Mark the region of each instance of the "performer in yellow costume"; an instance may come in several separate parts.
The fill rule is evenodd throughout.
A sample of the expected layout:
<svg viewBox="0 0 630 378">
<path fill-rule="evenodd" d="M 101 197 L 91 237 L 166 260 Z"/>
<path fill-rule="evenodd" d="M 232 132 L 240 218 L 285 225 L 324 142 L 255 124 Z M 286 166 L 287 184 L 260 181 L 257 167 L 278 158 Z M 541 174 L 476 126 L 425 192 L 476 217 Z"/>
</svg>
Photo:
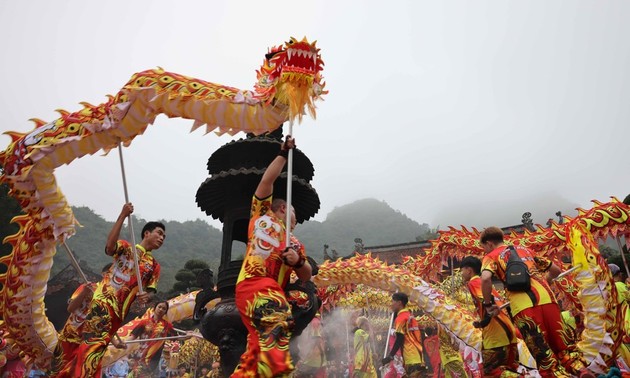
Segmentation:
<svg viewBox="0 0 630 378">
<path fill-rule="evenodd" d="M 377 376 L 373 361 L 373 352 L 372 350 L 369 321 L 366 317 L 359 316 L 356 321 L 357 328 L 354 335 L 354 348 L 355 352 L 354 361 L 354 367 L 352 377 L 355 378 L 376 378 Z"/>
</svg>

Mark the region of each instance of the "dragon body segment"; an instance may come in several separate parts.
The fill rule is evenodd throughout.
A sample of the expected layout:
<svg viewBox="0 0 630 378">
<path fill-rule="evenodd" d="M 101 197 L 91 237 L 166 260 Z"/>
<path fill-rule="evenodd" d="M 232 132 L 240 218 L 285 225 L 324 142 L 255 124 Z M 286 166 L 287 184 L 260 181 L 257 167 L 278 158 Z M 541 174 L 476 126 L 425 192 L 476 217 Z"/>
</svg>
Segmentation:
<svg viewBox="0 0 630 378">
<path fill-rule="evenodd" d="M 573 222 L 568 227 L 566 237 L 568 246 L 572 252 L 572 261 L 577 268 L 576 279 L 580 285 L 579 297 L 584 309 L 586 326 L 577 347 L 582 351 L 592 370 L 603 374 L 607 367 L 612 365 L 617 356 L 617 351 L 622 341 L 623 333 L 622 327 L 623 319 L 622 307 L 617 303 L 617 290 L 605 260 L 600 255 L 594 238 L 586 229 L 583 223 Z"/>
<path fill-rule="evenodd" d="M 586 359 L 596 371 L 604 371 L 605 366 L 610 366 L 614 360 L 623 335 L 621 311 L 616 304 L 616 291 L 606 263 L 600 255 L 595 240 L 610 235 L 616 237 L 630 234 L 630 207 L 613 197 L 609 203 L 593 201 L 594 206 L 590 210 L 578 209 L 578 214 L 575 218 L 565 217 L 562 224 L 553 222 L 549 228 L 537 227 L 536 231 L 525 231 L 522 235 L 513 232 L 505 237 L 506 244 L 522 245 L 562 266 L 560 258 L 564 256 L 571 256 L 573 265 L 582 264 L 575 277 L 564 276 L 551 287 L 560 292 L 561 296 L 586 315 L 585 328 L 582 340 L 578 346 L 585 354 Z M 452 229 L 440 232 L 439 238 L 433 241 L 424 256 L 405 259 L 403 264 L 411 272 L 419 277 L 432 278 L 443 258 L 448 255 L 459 257 L 470 255 L 483 256 L 483 251 L 479 243 L 480 232 L 476 229 Z M 569 239 L 578 229 L 581 236 Z"/>
<path fill-rule="evenodd" d="M 56 167 L 71 163 L 74 159 L 115 148 L 121 143 L 127 147 L 135 137 L 142 134 L 159 114 L 195 120 L 193 130 L 206 124 L 206 133 L 215 129 L 218 134 L 227 133 L 232 135 L 240 132 L 260 134 L 274 130 L 285 121 L 301 120 L 306 113 L 316 116 L 314 102 L 326 93 L 321 75 L 323 62 L 315 43 L 291 38 L 288 42 L 270 49 L 257 76 L 257 81 L 253 91 L 241 90 L 157 69 L 136 73 L 115 96 L 108 96 L 108 101 L 99 105 L 84 104 L 81 110 L 74 112 L 59 110 L 60 117 L 50 123 L 34 118 L 35 128 L 28 133 L 6 132 L 12 140 L 5 150 L 0 152 L 1 181 L 10 185 L 10 195 L 17 199 L 25 214 L 12 219 L 20 228 L 17 234 L 7 237 L 6 242 L 12 245 L 12 253 L 0 259 L 0 263 L 7 265 L 8 271 L 0 276 L 1 292 L 0 314 L 5 322 L 6 329 L 26 355 L 36 357 L 40 366 L 45 366 L 57 341 L 57 334 L 45 315 L 43 299 L 56 245 L 73 234 L 77 222 L 67 201 L 57 185 L 53 173 Z"/>
<path fill-rule="evenodd" d="M 604 203 L 596 200 L 592 201 L 594 206 L 588 210 L 578 208 L 578 215 L 574 218 L 565 216 L 562 225 L 554 222 L 547 228 L 537 225 L 535 231 L 525 230 L 523 234 L 513 232 L 505 237 L 506 244 L 521 245 L 557 262 L 561 256 L 570 255 L 566 243 L 566 236 L 569 224 L 577 222 L 596 239 L 604 238 L 610 234 L 614 237 L 630 234 L 630 207 L 617 199 L 613 197 L 611 201 Z M 431 242 L 430 247 L 425 250 L 425 255 L 420 257 L 406 257 L 403 264 L 413 272 L 422 277 L 435 277 L 436 273 L 435 265 L 437 267 L 445 256 L 463 257 L 467 255 L 483 256 L 484 252 L 479 243 L 480 232 L 474 228 L 470 230 L 464 227 L 460 230 L 451 227 L 446 231 L 439 231 L 439 237 Z"/>
<path fill-rule="evenodd" d="M 472 325 L 476 317 L 461 304 L 445 295 L 442 291 L 430 285 L 404 267 L 400 267 L 384 263 L 368 254 L 369 255 L 357 255 L 346 260 L 328 261 L 321 265 L 318 273 L 313 279 L 316 285 L 320 286 L 352 284 L 363 284 L 375 288 L 391 292 L 398 291 L 403 292 L 409 296 L 410 302 L 417 306 L 447 329 L 458 343 L 460 349 L 466 356 L 473 354 L 479 361 L 481 346 L 481 332 Z"/>
</svg>

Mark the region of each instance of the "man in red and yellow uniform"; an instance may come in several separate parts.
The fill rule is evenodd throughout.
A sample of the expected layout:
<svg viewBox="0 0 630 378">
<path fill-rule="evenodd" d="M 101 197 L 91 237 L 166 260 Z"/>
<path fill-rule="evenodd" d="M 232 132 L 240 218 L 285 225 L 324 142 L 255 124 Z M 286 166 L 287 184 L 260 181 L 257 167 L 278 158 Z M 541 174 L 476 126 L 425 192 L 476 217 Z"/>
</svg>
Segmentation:
<svg viewBox="0 0 630 378">
<path fill-rule="evenodd" d="M 57 372 L 72 360 L 77 349 L 82 340 L 83 326 L 86 318 L 89 312 L 91 301 L 97 284 L 92 282 L 87 282 L 79 286 L 71 296 L 67 309 L 69 316 L 62 330 L 59 334 L 57 345 L 55 349 L 52 363 L 51 372 Z M 108 273 L 113 263 L 110 263 L 103 267 L 101 274 L 103 279 Z"/>
<path fill-rule="evenodd" d="M 527 248 L 516 246 L 514 249 L 522 261 L 526 264 L 530 274 L 531 288 L 526 291 L 514 291 L 506 290 L 514 322 L 524 339 L 528 348 L 536 360 L 541 377 L 568 377 L 573 374 L 583 378 L 596 376 L 586 368 L 585 361 L 574 346 L 565 344 L 567 337 L 563 328 L 559 307 L 548 283 L 560 273 L 560 269 L 554 264 L 545 258 L 537 257 Z M 481 278 L 482 284 L 483 306 L 490 315 L 495 316 L 500 312 L 492 294 L 492 280 L 493 276 L 506 283 L 506 270 L 511 248 L 505 245 L 503 239 L 503 231 L 497 227 L 490 227 L 481 232 L 480 243 L 486 254 L 483 260 Z M 542 276 L 546 271 L 546 279 Z"/>
<path fill-rule="evenodd" d="M 406 306 L 408 302 L 408 296 L 403 293 L 395 293 L 392 295 L 391 310 L 397 313 L 394 323 L 394 327 L 396 339 L 392 348 L 388 354 L 382 361 L 383 365 L 388 364 L 394 357 L 398 350 L 402 348 L 403 361 L 407 378 L 413 378 L 420 377 L 426 370 L 423 355 L 422 343 L 420 330 L 417 321 Z"/>
<path fill-rule="evenodd" d="M 126 203 L 108 236 L 105 252 L 114 259 L 110 274 L 106 275 L 96 286 L 90 306 L 89 312 L 83 326 L 83 337 L 74 357 L 55 377 L 99 377 L 101 373 L 101 360 L 112 337 L 120 327 L 129 310 L 130 306 L 136 298 L 143 304 L 148 302 L 150 298 L 156 291 L 160 273 L 160 264 L 153 258 L 152 251 L 161 247 L 165 238 L 165 226 L 159 222 L 149 222 L 142 229 L 142 241 L 136 245 L 138 260 L 143 287 L 146 291 L 139 295 L 132 247 L 126 240 L 118 240 L 123 223 L 133 211 L 132 203 Z"/>
<path fill-rule="evenodd" d="M 272 198 L 274 182 L 279 176 L 287 160 L 288 151 L 296 146 L 292 137 L 288 137 L 282 145 L 279 155 L 269 164 L 253 196 L 248 233 L 248 243 L 245 258 L 237 281 L 236 292 L 236 303 L 243 321 L 248 331 L 247 347 L 232 377 L 275 377 L 288 376 L 294 368 L 289 351 L 291 312 L 281 284 L 285 283 L 293 269 L 300 280 L 307 281 L 311 279 L 311 268 L 305 256 L 286 243 L 286 228 L 285 221 L 287 212 L 291 213 L 291 218 L 295 219 L 294 208 L 288 209 L 285 200 Z"/>
<path fill-rule="evenodd" d="M 154 305 L 152 314 L 147 318 L 139 320 L 131 332 L 132 339 L 157 339 L 175 335 L 174 327 L 171 322 L 166 319 L 166 317 L 169 307 L 168 301 L 160 301 Z M 155 370 L 154 363 L 158 362 L 154 358 L 162 348 L 165 342 L 164 340 L 154 340 L 141 343 L 139 347 L 133 352 L 132 357 L 134 361 L 133 367 L 126 378 L 144 377 L 151 376 L 152 371 Z"/>
<path fill-rule="evenodd" d="M 503 310 L 493 317 L 490 316 L 482 305 L 483 297 L 480 278 L 482 263 L 479 258 L 472 256 L 466 256 L 460 264 L 463 281 L 466 282 L 481 320 L 474 325 L 482 328 L 482 349 L 484 377 L 519 377 L 517 370 L 519 366 L 516 330 L 507 313 Z M 503 304 L 499 299 L 499 294 L 493 288 L 492 293 L 495 302 L 499 307 Z"/>
</svg>

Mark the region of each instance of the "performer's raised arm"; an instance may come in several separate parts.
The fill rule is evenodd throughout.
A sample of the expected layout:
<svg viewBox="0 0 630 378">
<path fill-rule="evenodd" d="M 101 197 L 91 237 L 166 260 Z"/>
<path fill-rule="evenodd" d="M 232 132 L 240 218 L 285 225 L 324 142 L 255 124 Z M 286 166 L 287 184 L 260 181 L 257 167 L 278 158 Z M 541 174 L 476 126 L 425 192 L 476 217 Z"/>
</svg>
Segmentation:
<svg viewBox="0 0 630 378">
<path fill-rule="evenodd" d="M 112 256 L 116 250 L 116 245 L 120 235 L 120 232 L 125 221 L 129 215 L 133 213 L 134 209 L 132 203 L 126 203 L 123 207 L 113 227 L 108 236 L 106 244 L 105 251 L 108 256 Z"/>
<path fill-rule="evenodd" d="M 282 145 L 280 152 L 267 168 L 261 179 L 261 180 L 255 192 L 255 196 L 260 199 L 266 198 L 273 194 L 273 186 L 275 181 L 280 175 L 287 161 L 288 151 L 291 149 L 295 148 L 295 141 L 291 136 L 287 136 L 286 140 Z"/>
</svg>

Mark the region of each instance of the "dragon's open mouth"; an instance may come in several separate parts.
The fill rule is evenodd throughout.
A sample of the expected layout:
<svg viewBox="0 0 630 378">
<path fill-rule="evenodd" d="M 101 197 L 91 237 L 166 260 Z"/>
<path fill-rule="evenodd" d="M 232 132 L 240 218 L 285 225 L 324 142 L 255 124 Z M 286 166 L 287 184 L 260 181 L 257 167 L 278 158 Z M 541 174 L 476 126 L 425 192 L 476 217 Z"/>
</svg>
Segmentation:
<svg viewBox="0 0 630 378">
<path fill-rule="evenodd" d="M 302 48 L 294 48 L 292 47 L 286 50 L 286 60 L 283 65 L 283 71 L 306 73 L 314 74 L 317 66 L 317 61 L 318 57 L 316 52 L 312 52 L 309 50 Z"/>
</svg>

